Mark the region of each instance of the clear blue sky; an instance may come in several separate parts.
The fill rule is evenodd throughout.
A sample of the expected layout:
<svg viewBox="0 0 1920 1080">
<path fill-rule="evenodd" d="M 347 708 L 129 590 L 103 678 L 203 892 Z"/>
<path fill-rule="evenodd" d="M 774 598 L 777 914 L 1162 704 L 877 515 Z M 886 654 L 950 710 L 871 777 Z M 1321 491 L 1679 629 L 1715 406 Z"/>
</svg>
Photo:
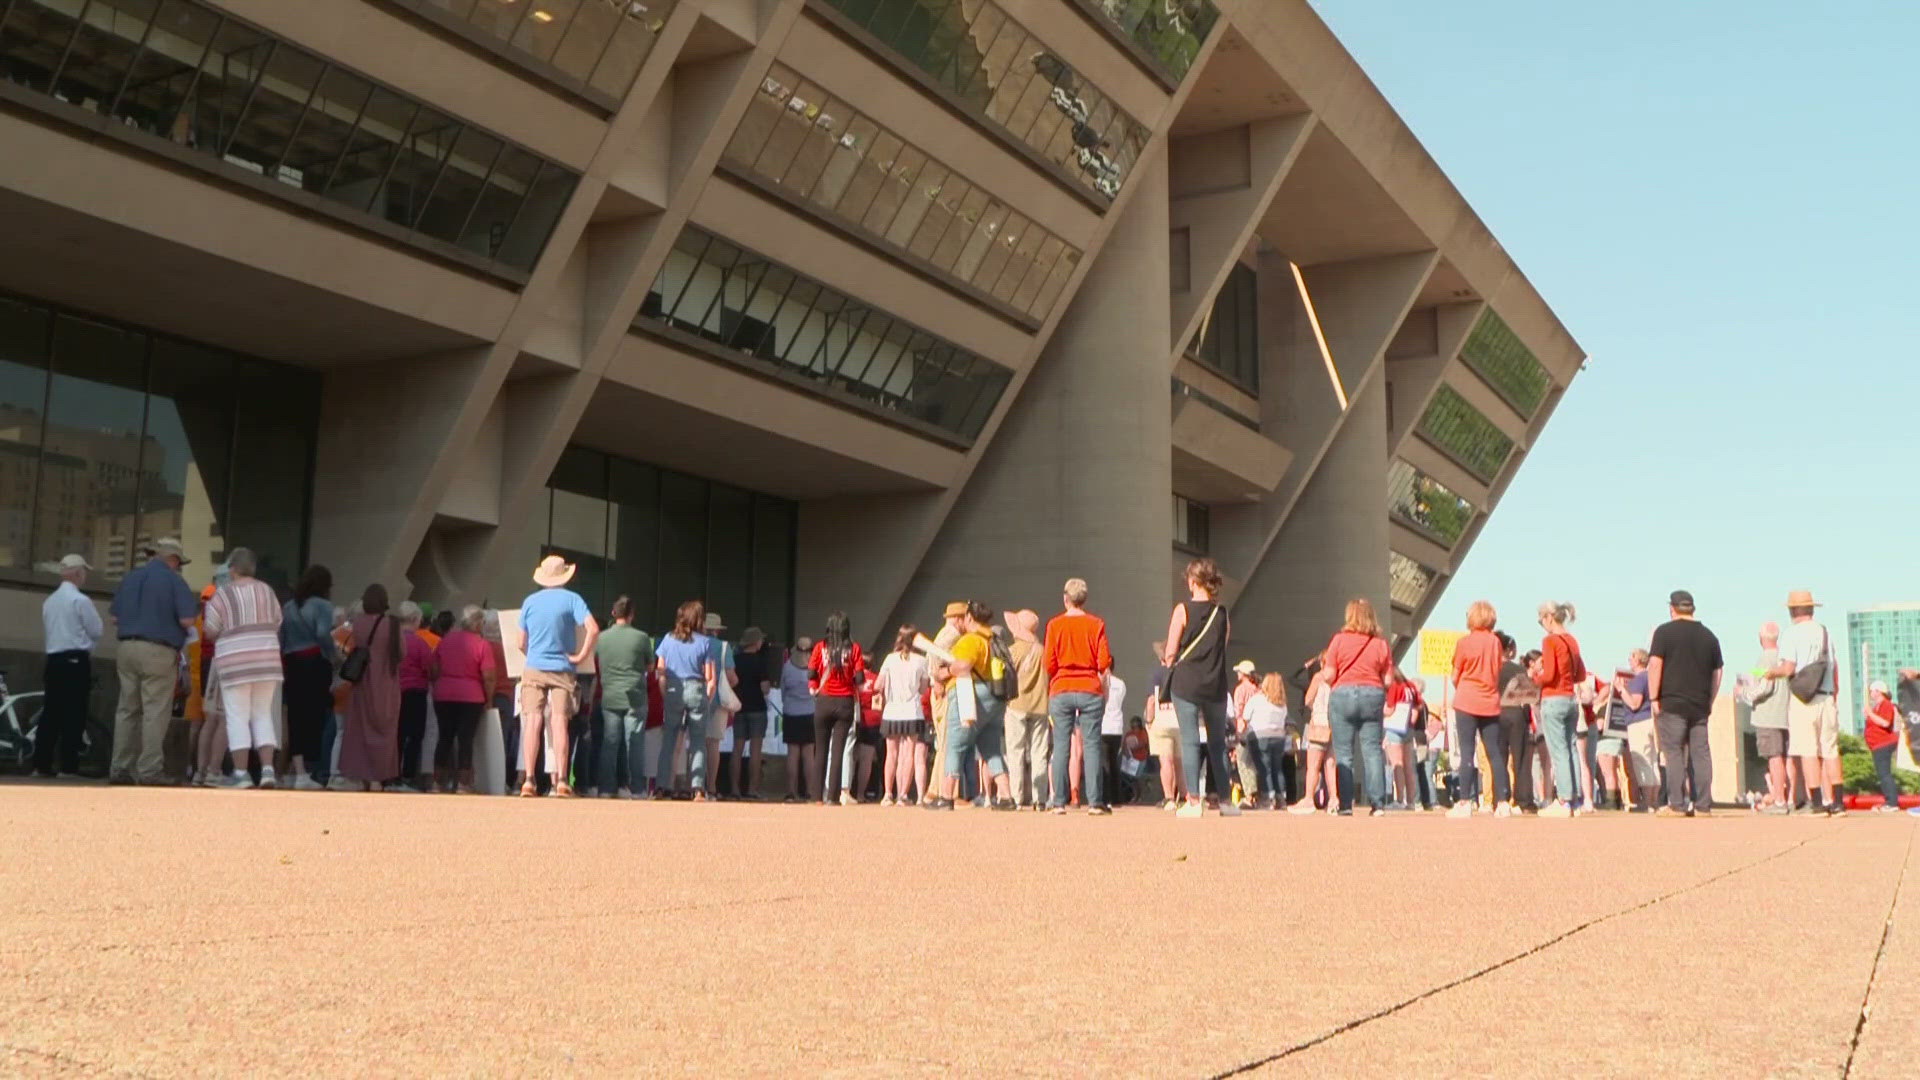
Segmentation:
<svg viewBox="0 0 1920 1080">
<path fill-rule="evenodd" d="M 1781 603 L 1790 587 L 1814 589 L 1841 643 L 1848 608 L 1920 597 L 1912 569 L 1920 537 L 1920 430 L 1906 404 L 1920 358 L 1920 147 L 1913 131 L 1920 100 L 1920 4 L 1890 0 L 1841 0 L 1835 3 L 1631 0 L 1600 5 L 1481 0 L 1442 5 L 1374 0 L 1317 0 L 1313 3 L 1591 356 L 1428 623 L 1457 628 L 1471 599 L 1489 598 L 1518 638 L 1538 640 L 1531 613 L 1544 598 L 1573 600 L 1581 611 L 1574 630 L 1596 670 L 1645 640 L 1673 587 L 1691 588 L 1736 671 L 1753 663 L 1759 622 L 1786 618 Z"/>
</svg>

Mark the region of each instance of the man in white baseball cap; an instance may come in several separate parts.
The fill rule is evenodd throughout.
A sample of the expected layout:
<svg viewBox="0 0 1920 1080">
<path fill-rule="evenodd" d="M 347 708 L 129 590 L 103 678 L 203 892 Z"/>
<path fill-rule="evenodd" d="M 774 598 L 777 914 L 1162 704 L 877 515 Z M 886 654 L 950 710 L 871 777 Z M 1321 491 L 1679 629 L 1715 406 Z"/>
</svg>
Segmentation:
<svg viewBox="0 0 1920 1080">
<path fill-rule="evenodd" d="M 91 654 L 104 629 L 96 604 L 80 591 L 92 568 L 81 554 L 66 554 L 56 566 L 62 583 L 43 602 L 43 623 L 45 647 L 44 706 L 34 750 L 34 770 L 42 777 L 78 774 L 92 675 Z"/>
</svg>

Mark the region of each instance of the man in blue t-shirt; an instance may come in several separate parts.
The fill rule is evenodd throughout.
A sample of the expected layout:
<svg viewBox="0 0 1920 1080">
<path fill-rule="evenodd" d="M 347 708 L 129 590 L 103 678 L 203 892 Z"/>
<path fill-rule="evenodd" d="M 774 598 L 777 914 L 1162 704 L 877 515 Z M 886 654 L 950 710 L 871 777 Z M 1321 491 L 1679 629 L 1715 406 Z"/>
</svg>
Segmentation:
<svg viewBox="0 0 1920 1080">
<path fill-rule="evenodd" d="M 592 655 L 600 630 L 582 597 L 565 587 L 577 569 L 557 555 L 547 555 L 537 567 L 532 577 L 540 589 L 526 598 L 521 607 L 517 645 L 526 658 L 519 691 L 523 769 L 521 796 L 534 796 L 544 727 L 553 794 L 565 797 L 574 794 L 567 780 L 569 724 L 576 710 L 576 667 Z"/>
</svg>

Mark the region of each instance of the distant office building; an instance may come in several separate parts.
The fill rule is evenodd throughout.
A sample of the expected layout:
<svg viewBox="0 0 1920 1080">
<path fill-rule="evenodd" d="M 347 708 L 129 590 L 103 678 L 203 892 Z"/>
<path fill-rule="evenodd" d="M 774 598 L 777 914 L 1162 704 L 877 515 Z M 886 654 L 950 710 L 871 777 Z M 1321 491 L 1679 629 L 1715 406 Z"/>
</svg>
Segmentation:
<svg viewBox="0 0 1920 1080">
<path fill-rule="evenodd" d="M 1842 719 L 1843 729 L 1858 735 L 1862 727 L 1861 710 L 1866 699 L 1866 688 L 1872 680 L 1885 680 L 1891 687 L 1897 679 L 1898 668 L 1920 666 L 1920 602 L 1881 604 L 1847 614 L 1848 663 L 1850 696 Z"/>
</svg>

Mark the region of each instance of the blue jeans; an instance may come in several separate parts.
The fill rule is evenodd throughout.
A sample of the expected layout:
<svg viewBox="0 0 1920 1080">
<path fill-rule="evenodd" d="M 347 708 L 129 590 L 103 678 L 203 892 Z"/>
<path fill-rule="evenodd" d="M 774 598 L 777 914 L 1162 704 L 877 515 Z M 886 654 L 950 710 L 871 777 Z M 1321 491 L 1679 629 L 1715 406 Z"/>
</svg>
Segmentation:
<svg viewBox="0 0 1920 1080">
<path fill-rule="evenodd" d="M 1288 802 L 1285 769 L 1286 755 L 1284 738 L 1279 736 L 1260 737 L 1249 730 L 1242 740 L 1241 751 L 1248 754 L 1255 767 L 1261 794 L 1271 798 L 1278 804 Z"/>
<path fill-rule="evenodd" d="M 705 732 L 708 698 L 704 680 L 699 678 L 684 679 L 668 674 L 663 687 L 663 727 L 655 777 L 657 787 L 664 790 L 672 789 L 675 746 L 682 731 L 688 732 L 690 785 L 697 790 L 706 790 L 706 761 Z"/>
<path fill-rule="evenodd" d="M 1083 795 L 1088 806 L 1102 806 L 1101 746 L 1100 729 L 1105 709 L 1104 694 L 1074 691 L 1051 695 L 1048 710 L 1053 736 L 1050 784 L 1050 806 L 1065 806 L 1071 796 L 1070 756 L 1073 732 L 1077 726 L 1083 744 Z"/>
<path fill-rule="evenodd" d="M 1542 697 L 1539 710 L 1540 726 L 1551 762 L 1555 788 L 1559 799 L 1571 807 L 1581 802 L 1576 769 L 1576 754 L 1585 752 L 1575 731 L 1582 711 L 1575 697 Z"/>
<path fill-rule="evenodd" d="M 976 720 L 971 726 L 961 723 L 958 692 L 948 694 L 946 731 L 947 743 L 945 764 L 947 776 L 959 779 L 971 771 L 976 750 L 992 777 L 1006 776 L 1007 770 L 1003 754 L 1005 702 L 993 696 L 986 680 L 975 680 Z"/>
<path fill-rule="evenodd" d="M 602 795 L 614 792 L 619 784 L 621 763 L 624 759 L 628 788 L 643 789 L 646 773 L 644 763 L 644 733 L 647 711 L 645 691 L 632 695 L 636 702 L 623 701 L 617 705 L 603 705 L 600 711 L 600 743 L 596 765 L 596 785 Z"/>
<path fill-rule="evenodd" d="M 1332 689 L 1329 710 L 1333 741 L 1332 749 L 1336 765 L 1336 784 L 1340 811 L 1351 811 L 1355 801 L 1353 762 L 1355 738 L 1359 741 L 1368 806 L 1383 809 L 1386 801 L 1386 779 L 1382 744 L 1385 692 L 1383 688 L 1367 686 L 1343 686 Z"/>
<path fill-rule="evenodd" d="M 1196 703 L 1175 695 L 1172 700 L 1178 724 L 1181 746 L 1183 775 L 1189 799 L 1200 799 L 1202 765 L 1200 741 L 1200 725 L 1205 722 L 1207 763 L 1216 789 L 1206 792 L 1224 803 L 1229 799 L 1232 780 L 1226 764 L 1227 706 L 1224 699 Z"/>
</svg>

